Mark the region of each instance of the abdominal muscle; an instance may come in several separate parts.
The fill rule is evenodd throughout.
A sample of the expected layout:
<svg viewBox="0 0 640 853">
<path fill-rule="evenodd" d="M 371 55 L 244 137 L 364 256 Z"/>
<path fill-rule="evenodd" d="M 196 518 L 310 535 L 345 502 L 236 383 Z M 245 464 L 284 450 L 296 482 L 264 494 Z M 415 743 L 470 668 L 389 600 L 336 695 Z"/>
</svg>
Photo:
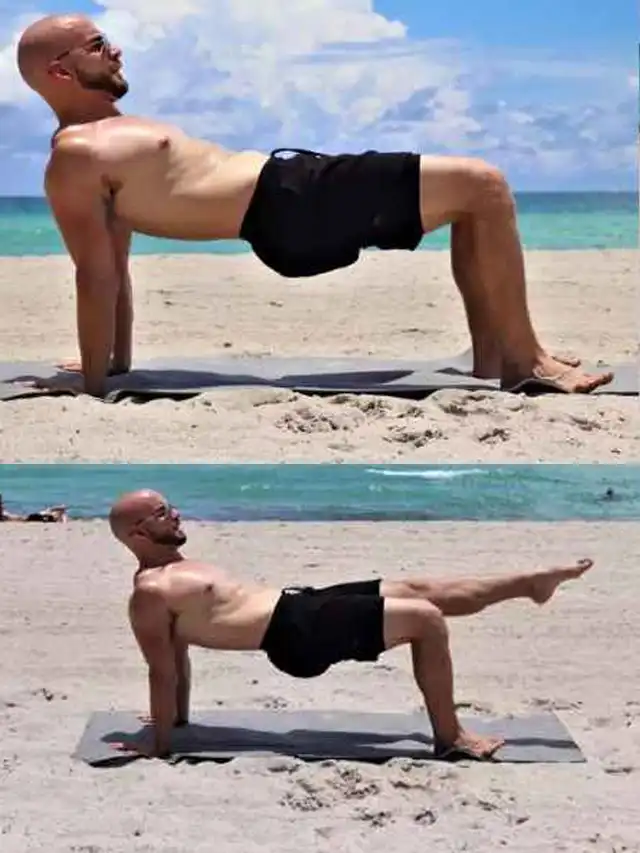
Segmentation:
<svg viewBox="0 0 640 853">
<path fill-rule="evenodd" d="M 178 637 L 188 644 L 223 650 L 255 650 L 259 649 L 270 621 L 279 596 L 278 592 L 273 590 L 237 588 L 232 595 L 222 598 L 218 594 L 210 599 L 204 597 L 194 600 L 193 604 L 185 603 L 183 609 L 176 615 L 175 632 Z"/>
<path fill-rule="evenodd" d="M 115 195 L 113 213 L 134 231 L 152 236 L 186 240 L 238 239 L 243 220 L 255 189 L 256 183 L 267 156 L 257 151 L 230 152 L 208 142 L 170 133 L 157 136 L 150 146 L 148 137 L 134 156 L 116 163 L 109 176 Z"/>
</svg>

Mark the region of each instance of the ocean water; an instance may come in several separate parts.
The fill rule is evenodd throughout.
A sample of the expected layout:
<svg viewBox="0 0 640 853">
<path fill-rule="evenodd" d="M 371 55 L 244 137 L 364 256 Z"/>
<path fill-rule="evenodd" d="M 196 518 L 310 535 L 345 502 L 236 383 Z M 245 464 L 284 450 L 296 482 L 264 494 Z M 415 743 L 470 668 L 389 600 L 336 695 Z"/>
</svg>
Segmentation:
<svg viewBox="0 0 640 853">
<path fill-rule="evenodd" d="M 141 488 L 158 489 L 188 519 L 204 521 L 344 521 L 363 520 L 386 521 L 473 521 L 640 520 L 640 465 L 363 465 L 298 465 L 294 464 L 214 465 L 96 465 L 74 464 L 25 465 L 1 465 L 0 488 L 7 510 L 25 512 L 60 503 L 66 504 L 73 519 L 105 518 L 112 502 L 123 492 Z"/>
<path fill-rule="evenodd" d="M 636 193 L 559 193 L 522 193 L 516 195 L 521 235 L 526 249 L 568 250 L 573 249 L 614 249 L 637 248 L 639 231 L 638 200 Z M 63 254 L 65 250 L 45 200 L 40 198 L 0 198 L 0 256 L 38 256 Z M 133 242 L 133 251 L 138 254 L 175 254 L 198 253 L 237 254 L 249 251 L 247 244 L 241 241 L 199 242 L 180 242 L 136 235 Z M 421 247 L 425 249 L 443 249 L 449 246 L 449 228 L 424 238 Z"/>
</svg>

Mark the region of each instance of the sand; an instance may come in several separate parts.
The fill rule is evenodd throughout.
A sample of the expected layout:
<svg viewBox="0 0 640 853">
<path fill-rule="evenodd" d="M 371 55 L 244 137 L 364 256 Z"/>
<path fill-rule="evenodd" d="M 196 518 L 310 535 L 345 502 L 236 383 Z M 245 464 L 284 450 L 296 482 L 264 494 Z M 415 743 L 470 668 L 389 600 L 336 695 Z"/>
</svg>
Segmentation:
<svg viewBox="0 0 640 853">
<path fill-rule="evenodd" d="M 263 389 L 213 391 L 188 402 L 107 405 L 87 397 L 20 400 L 0 406 L 2 461 L 272 462 L 357 461 L 395 462 L 498 461 L 622 462 L 640 459 L 640 406 L 637 398 L 554 396 L 535 399 L 497 393 L 438 392 L 421 403 L 348 395 L 325 399 Z M 438 357 L 466 350 L 469 343 L 463 308 L 449 271 L 448 253 L 414 253 L 368 253 L 351 269 L 295 283 L 278 278 L 251 256 L 135 257 L 132 264 L 136 303 L 135 353 L 139 358 L 161 356 L 215 356 L 227 354 L 314 356 Z M 590 362 L 636 360 L 639 318 L 637 253 L 632 251 L 574 252 L 529 252 L 527 258 L 531 311 L 541 339 L 554 351 L 571 352 Z M 71 266 L 65 257 L 50 258 L 0 259 L 0 359 L 58 359 L 76 357 L 74 292 Z"/>
<path fill-rule="evenodd" d="M 566 563 L 587 555 L 597 560 L 590 575 L 565 587 L 544 609 L 525 601 L 505 604 L 475 617 L 450 621 L 459 699 L 479 713 L 506 714 L 552 708 L 566 724 L 589 761 L 581 765 L 450 765 L 403 760 L 380 766 L 343 762 L 306 763 L 292 759 L 239 759 L 223 765 L 172 766 L 140 760 L 120 769 L 96 770 L 70 758 L 90 712 L 102 709 L 147 709 L 146 675 L 126 622 L 126 604 L 133 563 L 99 521 L 62 526 L 3 526 L 0 564 L 2 655 L 0 686 L 0 847 L 4 853 L 209 853 L 363 851 L 370 853 L 442 851 L 617 853 L 640 851 L 640 685 L 638 678 L 639 626 L 636 601 L 640 530 L 631 524 L 494 525 L 414 524 L 309 525 L 297 524 L 190 526 L 189 554 L 217 562 L 240 577 L 278 585 L 300 581 L 320 584 L 384 574 L 482 575 Z M 274 671 L 260 654 L 194 650 L 193 654 L 193 707 L 321 708 L 405 711 L 420 708 L 420 697 L 412 683 L 408 650 L 395 650 L 375 664 L 342 664 L 323 677 L 302 683 Z"/>
</svg>

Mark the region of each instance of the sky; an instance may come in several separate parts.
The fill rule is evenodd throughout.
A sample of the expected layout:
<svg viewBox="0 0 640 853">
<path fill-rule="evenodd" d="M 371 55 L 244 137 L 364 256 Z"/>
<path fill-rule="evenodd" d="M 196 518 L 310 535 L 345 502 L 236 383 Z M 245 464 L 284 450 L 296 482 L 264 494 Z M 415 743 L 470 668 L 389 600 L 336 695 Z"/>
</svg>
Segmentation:
<svg viewBox="0 0 640 853">
<path fill-rule="evenodd" d="M 42 176 L 54 120 L 48 108 L 22 83 L 15 66 L 16 39 L 29 22 L 50 13 L 77 12 L 88 14 L 123 51 L 130 92 L 121 103 L 123 111 L 179 124 L 186 131 L 230 147 L 269 150 L 278 147 L 302 147 L 332 153 L 378 149 L 479 156 L 502 168 L 515 190 L 635 190 L 637 186 L 638 92 L 638 9 L 635 0 L 461 0 L 436 4 L 425 0 L 109 0 L 97 3 L 90 0 L 0 0 L 0 195 L 42 195 Z"/>
</svg>

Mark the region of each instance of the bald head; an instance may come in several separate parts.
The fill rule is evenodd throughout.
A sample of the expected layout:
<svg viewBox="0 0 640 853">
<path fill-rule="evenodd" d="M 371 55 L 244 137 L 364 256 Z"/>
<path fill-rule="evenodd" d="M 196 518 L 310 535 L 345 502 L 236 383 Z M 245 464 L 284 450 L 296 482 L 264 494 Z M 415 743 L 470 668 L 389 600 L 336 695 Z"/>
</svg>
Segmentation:
<svg viewBox="0 0 640 853">
<path fill-rule="evenodd" d="M 89 30 L 93 28 L 92 22 L 82 16 L 69 15 L 65 16 L 48 16 L 35 22 L 24 31 L 18 43 L 17 60 L 19 71 L 26 83 L 37 90 L 47 72 L 48 67 L 57 57 L 76 46 Z"/>
<path fill-rule="evenodd" d="M 128 87 L 119 70 L 120 52 L 108 44 L 93 21 L 83 15 L 56 15 L 45 17 L 31 24 L 22 34 L 17 46 L 17 62 L 20 73 L 26 84 L 48 100 L 53 95 L 60 92 L 60 84 L 64 83 L 67 90 L 70 84 L 77 89 L 103 92 L 117 99 L 125 94 Z"/>
<path fill-rule="evenodd" d="M 151 547 L 179 547 L 185 543 L 186 537 L 180 526 L 180 516 L 169 504 L 165 497 L 156 491 L 144 489 L 128 493 L 119 498 L 110 509 L 109 520 L 111 531 L 116 538 L 136 554 Z"/>
<path fill-rule="evenodd" d="M 166 507 L 167 503 L 163 495 L 151 490 L 140 490 L 122 495 L 113 505 L 110 511 L 109 518 L 110 526 L 114 536 L 122 541 L 126 539 L 131 529 L 150 516 Z"/>
</svg>

